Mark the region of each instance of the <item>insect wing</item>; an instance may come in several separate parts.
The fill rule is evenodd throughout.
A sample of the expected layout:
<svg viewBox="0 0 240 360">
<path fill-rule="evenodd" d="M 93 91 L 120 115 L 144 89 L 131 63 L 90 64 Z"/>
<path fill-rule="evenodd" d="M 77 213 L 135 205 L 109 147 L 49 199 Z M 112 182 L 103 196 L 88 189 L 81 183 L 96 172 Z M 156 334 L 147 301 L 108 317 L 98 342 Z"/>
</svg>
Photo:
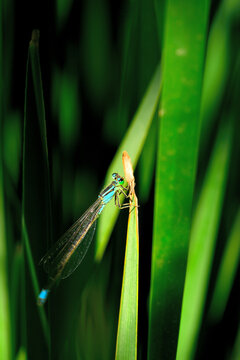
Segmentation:
<svg viewBox="0 0 240 360">
<path fill-rule="evenodd" d="M 99 198 L 65 233 L 50 249 L 44 257 L 40 261 L 43 265 L 44 270 L 53 278 L 55 275 L 63 266 L 64 259 L 66 255 L 77 242 L 79 242 L 79 245 L 89 231 L 90 233 L 87 239 L 90 245 L 95 229 L 96 225 L 93 220 L 96 220 L 99 210 L 102 205 Z M 73 269 L 69 274 L 64 276 L 65 277 L 69 276 Z M 81 261 L 81 258 L 78 263 L 78 265 Z M 87 226 L 88 227 L 88 231 L 86 231 Z M 83 255 L 84 256 L 88 247 Z M 88 226 L 92 223 L 92 226 Z M 72 256 L 68 259 L 70 260 Z M 93 227 L 93 229 L 90 228 Z"/>
<path fill-rule="evenodd" d="M 79 266 L 85 256 L 93 238 L 95 232 L 96 226 L 96 219 L 93 224 L 80 242 L 78 246 L 69 259 L 69 260 L 64 267 L 61 276 L 62 279 L 66 278 L 71 275 L 74 270 Z"/>
</svg>

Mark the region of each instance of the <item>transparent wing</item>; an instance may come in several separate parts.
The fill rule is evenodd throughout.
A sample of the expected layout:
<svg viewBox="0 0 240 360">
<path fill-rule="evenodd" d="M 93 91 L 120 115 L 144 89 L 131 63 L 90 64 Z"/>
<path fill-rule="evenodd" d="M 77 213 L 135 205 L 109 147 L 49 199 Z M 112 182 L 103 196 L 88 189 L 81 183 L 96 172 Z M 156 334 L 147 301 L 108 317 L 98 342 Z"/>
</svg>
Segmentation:
<svg viewBox="0 0 240 360">
<path fill-rule="evenodd" d="M 62 279 L 66 278 L 71 275 L 74 270 L 78 267 L 85 256 L 93 238 L 95 232 L 96 226 L 96 219 L 84 237 L 81 241 L 78 246 L 69 259 L 69 260 L 64 267 L 61 276 Z"/>
<path fill-rule="evenodd" d="M 43 264 L 44 269 L 49 275 L 52 280 L 56 278 L 66 278 L 72 273 L 81 262 L 85 255 L 90 245 L 95 231 L 97 218 L 102 205 L 101 199 L 97 199 L 94 204 L 90 207 L 50 249 L 40 262 Z"/>
</svg>

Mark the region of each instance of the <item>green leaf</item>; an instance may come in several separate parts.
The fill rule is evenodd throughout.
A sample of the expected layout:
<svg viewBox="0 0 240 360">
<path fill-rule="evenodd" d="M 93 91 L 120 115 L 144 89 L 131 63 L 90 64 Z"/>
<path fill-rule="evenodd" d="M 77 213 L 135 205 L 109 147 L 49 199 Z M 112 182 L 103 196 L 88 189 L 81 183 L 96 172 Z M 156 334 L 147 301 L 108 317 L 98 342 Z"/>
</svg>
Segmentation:
<svg viewBox="0 0 240 360">
<path fill-rule="evenodd" d="M 129 209 L 129 215 L 127 236 L 124 266 L 123 279 L 121 297 L 119 317 L 116 350 L 116 354 L 115 359 L 119 360 L 124 359 L 137 359 L 137 336 L 138 314 L 138 276 L 139 254 L 139 242 L 138 219 L 138 209 L 136 199 L 136 197 Z"/>
<path fill-rule="evenodd" d="M 221 214 L 229 165 L 232 138 L 231 123 L 221 127 L 216 142 L 203 185 L 196 210 L 194 216 L 191 235 L 188 262 L 182 310 L 177 359 L 192 359 L 194 356 L 195 348 L 200 328 L 211 270 L 214 254 L 215 246 Z"/>
<path fill-rule="evenodd" d="M 206 61 L 204 73 L 204 80 L 203 85 L 201 110 L 202 126 L 201 147 L 204 148 L 207 141 L 211 135 L 217 113 L 225 95 L 227 80 L 232 69 L 230 64 L 231 58 L 231 52 L 230 47 L 232 39 L 232 25 L 234 17 L 240 10 L 240 4 L 238 0 L 222 0 L 211 25 L 206 54 Z"/>
<path fill-rule="evenodd" d="M 7 257 L 7 242 L 6 227 L 5 210 L 4 193 L 3 166 L 2 142 L 0 138 L 0 202 L 0 258 L 0 329 L 1 337 L 0 352 L 0 356 L 5 359 L 10 359 L 11 347 L 10 325 L 9 292 L 8 286 L 7 263 L 6 261 Z"/>
<path fill-rule="evenodd" d="M 211 321 L 218 322 L 222 317 L 226 308 L 227 303 L 234 281 L 239 263 L 240 257 L 240 242 L 239 238 L 240 230 L 240 209 L 239 209 L 233 224 L 232 230 L 226 244 L 226 248 L 224 249 L 223 256 L 218 273 L 214 291 L 213 296 L 210 307 L 209 314 Z"/>
<path fill-rule="evenodd" d="M 18 352 L 16 356 L 16 360 L 27 360 L 27 354 L 24 348 L 22 347 L 21 347 Z"/>
<path fill-rule="evenodd" d="M 161 77 L 160 66 L 159 64 L 141 103 L 123 140 L 119 147 L 115 156 L 107 172 L 105 186 L 109 184 L 112 178 L 111 176 L 113 172 L 117 172 L 122 173 L 122 152 L 126 149 L 132 160 L 133 168 L 135 168 L 148 133 L 159 99 L 161 86 Z M 106 247 L 118 214 L 118 210 L 116 206 L 107 206 L 99 220 L 97 232 L 96 253 L 96 260 L 100 261 L 104 253 Z"/>
<path fill-rule="evenodd" d="M 37 346 L 27 349 L 33 358 L 37 354 L 44 354 L 45 345 L 49 346 L 49 335 L 44 310 L 36 306 L 36 301 L 39 289 L 35 267 L 34 263 L 38 263 L 51 237 L 51 208 L 50 195 L 49 172 L 47 142 L 46 134 L 45 113 L 38 47 L 39 31 L 33 30 L 32 39 L 29 46 L 29 54 L 27 66 L 25 96 L 24 129 L 23 156 L 22 211 L 22 234 L 28 266 L 26 269 L 26 302 L 28 322 L 28 331 L 27 335 L 29 344 L 34 343 L 30 338 L 37 333 L 39 341 Z M 39 311 L 44 333 L 45 341 L 41 333 L 38 328 L 34 334 L 33 330 L 39 315 Z"/>
<path fill-rule="evenodd" d="M 154 177 L 154 173 L 156 161 L 157 138 L 159 121 L 158 120 L 158 115 L 156 111 L 146 140 L 143 149 L 140 159 L 139 166 L 139 178 L 138 183 L 141 202 L 147 202 L 150 193 L 151 187 Z"/>
<path fill-rule="evenodd" d="M 194 2 L 190 0 L 184 2 L 178 1 L 168 1 L 166 5 L 165 34 L 163 52 L 163 89 L 160 113 L 162 117 L 160 126 L 158 146 L 155 194 L 151 277 L 148 352 L 148 359 L 170 359 L 175 358 L 176 352 L 182 300 L 186 267 L 191 218 L 191 212 L 197 160 L 200 124 L 200 113 L 201 91 L 208 15 L 209 1 Z"/>
<path fill-rule="evenodd" d="M 57 24 L 60 31 L 64 26 L 69 17 L 70 12 L 72 8 L 73 2 L 73 0 L 57 0 L 55 4 L 56 8 L 56 14 Z"/>
<path fill-rule="evenodd" d="M 7 243 L 6 220 L 5 187 L 4 181 L 3 148 L 3 126 L 5 115 L 6 115 L 4 111 L 5 92 L 3 80 L 3 28 L 2 9 L 3 5 L 1 2 L 0 7 L 0 76 L 1 80 L 0 85 L 0 332 L 1 336 L 0 349 L 0 357 L 7 360 L 11 358 L 11 350 L 12 342 L 11 335 L 10 312 L 10 303 L 9 294 L 7 266 Z"/>
<path fill-rule="evenodd" d="M 238 360 L 240 357 L 240 325 L 239 325 L 237 333 L 235 340 L 234 345 L 232 349 L 231 354 L 229 357 L 231 360 Z"/>
</svg>

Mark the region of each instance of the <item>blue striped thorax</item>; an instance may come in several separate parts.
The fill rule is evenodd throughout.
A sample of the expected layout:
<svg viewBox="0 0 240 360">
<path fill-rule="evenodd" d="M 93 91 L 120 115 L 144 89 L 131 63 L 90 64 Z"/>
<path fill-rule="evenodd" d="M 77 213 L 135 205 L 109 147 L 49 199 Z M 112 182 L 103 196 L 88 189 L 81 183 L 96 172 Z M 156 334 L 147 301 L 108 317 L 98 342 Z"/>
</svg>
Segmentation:
<svg viewBox="0 0 240 360">
<path fill-rule="evenodd" d="M 99 195 L 98 197 L 102 200 L 104 205 L 105 205 L 112 199 L 116 192 L 118 186 L 123 184 L 124 183 L 124 179 L 118 174 L 113 172 L 112 177 L 114 179 L 111 184 L 104 189 Z"/>
</svg>

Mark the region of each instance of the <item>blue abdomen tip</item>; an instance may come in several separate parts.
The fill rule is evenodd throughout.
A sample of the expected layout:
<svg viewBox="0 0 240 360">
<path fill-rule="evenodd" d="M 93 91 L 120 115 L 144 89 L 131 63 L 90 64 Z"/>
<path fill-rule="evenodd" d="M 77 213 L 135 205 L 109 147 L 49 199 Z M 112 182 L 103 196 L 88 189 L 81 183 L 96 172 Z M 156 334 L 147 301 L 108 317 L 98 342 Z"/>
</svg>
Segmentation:
<svg viewBox="0 0 240 360">
<path fill-rule="evenodd" d="M 50 291 L 46 289 L 42 289 L 38 297 L 37 303 L 39 304 L 37 305 L 44 305 L 47 299 L 49 292 Z"/>
</svg>

